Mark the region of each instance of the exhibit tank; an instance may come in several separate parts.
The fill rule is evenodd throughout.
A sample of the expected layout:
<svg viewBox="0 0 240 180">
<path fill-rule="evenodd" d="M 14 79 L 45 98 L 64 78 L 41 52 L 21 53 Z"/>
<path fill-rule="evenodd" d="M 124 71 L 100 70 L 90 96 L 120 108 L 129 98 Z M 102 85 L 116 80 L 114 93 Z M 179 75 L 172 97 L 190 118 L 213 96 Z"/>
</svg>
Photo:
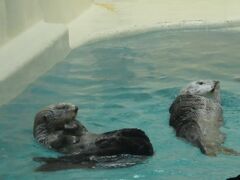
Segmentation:
<svg viewBox="0 0 240 180">
<path fill-rule="evenodd" d="M 177 138 L 174 131 L 169 125 L 169 107 L 183 86 L 192 81 L 202 79 L 212 79 L 220 81 L 221 89 L 221 96 L 225 123 L 221 129 L 226 135 L 225 146 L 233 148 L 240 151 L 239 132 L 240 125 L 239 121 L 240 111 L 240 83 L 239 79 L 240 57 L 240 33 L 220 28 L 188 28 L 184 29 L 160 30 L 137 34 L 125 35 L 104 40 L 90 43 L 75 49 L 61 62 L 28 86 L 24 91 L 9 103 L 0 107 L 0 154 L 1 158 L 0 171 L 0 179 L 105 179 L 109 180 L 142 179 L 200 179 L 204 180 L 215 179 L 224 179 L 235 176 L 239 173 L 239 165 L 240 157 L 220 154 L 216 157 L 209 157 L 202 154 L 199 149 Z M 139 128 L 145 131 L 151 140 L 155 151 L 154 155 L 142 163 L 128 168 L 104 169 L 73 169 L 47 173 L 33 172 L 40 164 L 31 159 L 36 156 L 55 157 L 59 154 L 43 147 L 34 140 L 32 133 L 33 123 L 35 114 L 43 107 L 58 102 L 71 102 L 79 107 L 77 119 L 82 123 L 92 132 L 100 133 L 122 128 Z"/>
</svg>

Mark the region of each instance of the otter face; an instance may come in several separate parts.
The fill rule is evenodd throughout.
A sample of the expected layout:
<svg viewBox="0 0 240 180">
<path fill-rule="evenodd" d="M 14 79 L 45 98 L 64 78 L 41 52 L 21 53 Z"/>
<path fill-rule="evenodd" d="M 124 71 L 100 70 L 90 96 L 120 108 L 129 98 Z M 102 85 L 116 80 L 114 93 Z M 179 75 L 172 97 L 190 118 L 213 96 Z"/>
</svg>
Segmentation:
<svg viewBox="0 0 240 180">
<path fill-rule="evenodd" d="M 220 89 L 220 85 L 219 81 L 211 80 L 198 80 L 200 81 L 195 81 L 190 83 L 184 88 L 181 90 L 180 94 L 185 94 L 198 95 L 202 96 L 215 100 L 219 102 L 220 101 L 220 97 L 219 93 Z"/>
<path fill-rule="evenodd" d="M 64 126 L 69 123 L 75 120 L 77 114 L 78 108 L 78 107 L 72 104 L 68 103 L 60 103 L 52 105 L 51 105 L 47 107 L 38 113 L 37 114 L 35 118 L 35 120 L 34 127 L 35 127 L 40 124 L 46 124 L 49 129 L 53 129 L 57 130 L 58 129 L 64 129 Z"/>
<path fill-rule="evenodd" d="M 62 121 L 68 123 L 66 122 L 70 122 L 70 121 L 75 119 L 78 111 L 78 107 L 72 104 L 68 103 L 59 103 L 57 104 L 48 106 L 47 109 L 49 109 L 51 112 L 51 116 L 53 120 L 54 118 L 54 120 L 59 122 Z"/>
<path fill-rule="evenodd" d="M 61 103 L 57 104 L 51 105 L 43 109 L 37 113 L 34 120 L 33 133 L 34 136 L 36 140 L 42 144 L 48 145 L 48 147 L 54 146 L 59 144 L 52 145 L 56 142 L 60 141 L 60 135 L 61 135 L 65 132 L 66 128 L 70 131 L 75 131 L 78 127 L 78 123 L 76 123 L 76 117 L 78 109 L 78 107 L 72 104 L 68 103 Z"/>
</svg>

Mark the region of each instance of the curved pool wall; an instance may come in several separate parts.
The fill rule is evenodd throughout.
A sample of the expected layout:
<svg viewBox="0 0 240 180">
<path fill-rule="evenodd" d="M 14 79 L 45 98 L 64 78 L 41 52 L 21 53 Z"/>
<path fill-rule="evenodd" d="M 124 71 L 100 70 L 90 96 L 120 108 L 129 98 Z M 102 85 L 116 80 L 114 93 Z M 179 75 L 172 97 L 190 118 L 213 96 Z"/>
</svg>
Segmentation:
<svg viewBox="0 0 240 180">
<path fill-rule="evenodd" d="M 154 28 L 185 27 L 187 25 L 203 25 L 227 23 L 230 27 L 231 22 L 240 20 L 240 14 L 238 8 L 240 4 L 239 0 L 231 0 L 227 1 L 223 0 L 199 1 L 184 0 L 177 2 L 171 2 L 164 0 L 133 0 L 129 1 L 125 0 L 122 1 L 110 0 L 16 0 L 0 0 L 0 95 L 0 105 L 8 102 L 15 97 L 39 76 L 49 70 L 56 63 L 60 61 L 69 53 L 71 49 L 83 44 L 91 40 L 107 37 L 111 35 L 128 32 L 145 31 Z"/>
</svg>

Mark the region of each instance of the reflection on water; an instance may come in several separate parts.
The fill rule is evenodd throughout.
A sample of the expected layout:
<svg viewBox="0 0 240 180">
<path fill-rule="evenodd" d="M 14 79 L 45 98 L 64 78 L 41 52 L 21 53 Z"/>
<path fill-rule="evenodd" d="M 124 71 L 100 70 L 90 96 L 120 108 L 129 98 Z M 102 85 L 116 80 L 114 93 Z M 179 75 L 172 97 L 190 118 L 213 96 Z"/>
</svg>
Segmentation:
<svg viewBox="0 0 240 180">
<path fill-rule="evenodd" d="M 239 76 L 240 62 L 240 33 L 218 30 L 211 31 L 197 30 L 188 31 L 180 30 L 172 30 L 170 31 L 160 31 L 117 38 L 86 45 L 75 50 L 61 63 L 57 65 L 50 71 L 28 87 L 22 94 L 10 103 L 0 108 L 0 154 L 1 158 L 0 171 L 0 179 L 27 179 L 40 178 L 51 179 L 56 178 L 63 179 L 94 179 L 98 178 L 107 179 L 216 179 L 222 179 L 238 174 L 240 157 L 236 157 L 221 155 L 215 158 L 210 158 L 201 154 L 198 149 L 175 138 L 173 130 L 168 126 L 168 108 L 182 86 L 190 81 L 198 79 L 217 79 L 221 81 L 222 93 L 222 100 L 224 111 L 225 124 L 223 130 L 227 135 L 226 145 L 240 151 L 239 132 L 240 123 L 239 119 L 240 111 L 240 83 L 234 78 Z M 78 118 L 90 131 L 100 132 L 129 127 L 135 127 L 143 129 L 149 136 L 155 148 L 155 155 L 142 164 L 128 168 L 105 170 L 85 170 L 79 169 L 46 174 L 32 172 L 32 170 L 39 165 L 31 160 L 33 156 L 56 156 L 56 153 L 46 150 L 34 141 L 32 135 L 32 126 L 35 113 L 45 105 L 62 101 L 74 103 L 80 107 Z"/>
</svg>

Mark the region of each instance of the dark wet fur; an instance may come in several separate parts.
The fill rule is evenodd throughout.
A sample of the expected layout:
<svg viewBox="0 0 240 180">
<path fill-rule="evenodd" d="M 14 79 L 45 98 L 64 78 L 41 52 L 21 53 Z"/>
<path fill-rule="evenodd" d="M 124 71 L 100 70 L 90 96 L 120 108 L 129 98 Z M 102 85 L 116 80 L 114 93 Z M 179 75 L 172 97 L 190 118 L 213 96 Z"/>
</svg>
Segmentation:
<svg viewBox="0 0 240 180">
<path fill-rule="evenodd" d="M 146 158 L 142 157 L 154 155 L 153 154 L 153 148 L 151 143 L 149 139 L 143 131 L 139 129 L 131 128 L 133 129 L 124 129 L 112 131 L 97 135 L 97 138 L 94 139 L 94 142 L 90 142 L 89 148 L 82 150 L 76 148 L 79 146 L 74 146 L 73 149 L 75 153 L 71 155 L 61 156 L 57 158 L 53 158 L 37 157 L 33 159 L 36 161 L 45 163 L 35 170 L 40 171 L 53 171 L 67 169 L 83 168 L 108 167 L 114 167 L 110 165 L 115 162 L 116 158 L 101 158 L 99 157 L 114 156 L 116 155 L 119 156 L 123 154 L 133 155 L 137 155 L 142 156 L 141 158 L 136 158 L 139 160 L 136 162 L 130 162 L 126 163 L 130 159 L 125 157 L 126 162 L 121 162 L 118 167 L 132 166 L 133 165 L 141 162 Z M 100 162 L 95 159 L 101 159 Z"/>
<path fill-rule="evenodd" d="M 237 175 L 239 176 L 229 178 L 225 180 L 240 180 L 240 175 Z"/>
</svg>

